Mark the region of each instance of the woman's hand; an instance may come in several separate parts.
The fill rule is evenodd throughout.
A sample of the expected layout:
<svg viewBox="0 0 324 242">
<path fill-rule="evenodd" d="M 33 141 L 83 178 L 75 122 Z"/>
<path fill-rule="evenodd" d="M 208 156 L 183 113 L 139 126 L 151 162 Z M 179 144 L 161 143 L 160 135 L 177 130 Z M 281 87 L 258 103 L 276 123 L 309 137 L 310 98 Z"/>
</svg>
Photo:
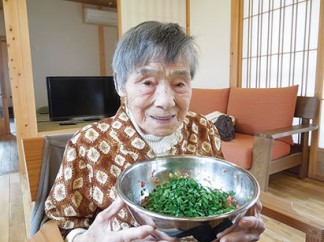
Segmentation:
<svg viewBox="0 0 324 242">
<path fill-rule="evenodd" d="M 259 241 L 261 233 L 265 231 L 265 226 L 261 217 L 262 203 L 258 200 L 256 204 L 248 210 L 244 217 L 243 217 L 237 222 L 232 226 L 217 235 L 217 241 L 221 242 L 225 242 L 229 241 L 234 242 L 240 242 Z"/>
<path fill-rule="evenodd" d="M 142 241 L 172 241 L 173 239 L 165 234 L 161 232 L 156 230 L 150 225 L 145 225 L 137 227 L 133 227 L 126 230 L 112 231 L 111 226 L 112 220 L 116 215 L 125 205 L 121 199 L 117 198 L 110 206 L 101 212 L 97 215 L 94 221 L 87 231 L 83 233 L 78 235 L 74 238 L 73 242 L 85 241 L 90 242 L 94 242 L 98 241 L 102 242 L 106 241 L 113 242 Z"/>
</svg>

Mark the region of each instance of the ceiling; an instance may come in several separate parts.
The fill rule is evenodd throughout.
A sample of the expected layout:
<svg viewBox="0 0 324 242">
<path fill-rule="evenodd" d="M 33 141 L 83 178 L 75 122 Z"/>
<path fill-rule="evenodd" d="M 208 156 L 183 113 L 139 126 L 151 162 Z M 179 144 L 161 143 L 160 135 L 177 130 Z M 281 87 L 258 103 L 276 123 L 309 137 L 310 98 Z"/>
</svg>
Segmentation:
<svg viewBox="0 0 324 242">
<path fill-rule="evenodd" d="M 117 0 L 68 0 L 66 1 L 80 2 L 78 3 L 90 4 L 102 7 L 117 8 Z"/>
</svg>

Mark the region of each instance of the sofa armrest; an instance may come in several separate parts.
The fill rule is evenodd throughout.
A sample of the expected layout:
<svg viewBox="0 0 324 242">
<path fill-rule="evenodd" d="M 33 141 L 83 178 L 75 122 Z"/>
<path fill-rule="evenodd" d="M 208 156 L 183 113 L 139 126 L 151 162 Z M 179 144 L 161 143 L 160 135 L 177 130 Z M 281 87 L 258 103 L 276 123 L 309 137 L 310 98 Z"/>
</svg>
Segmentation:
<svg viewBox="0 0 324 242">
<path fill-rule="evenodd" d="M 255 133 L 255 136 L 260 136 L 271 139 L 276 139 L 292 135 L 296 134 L 303 133 L 316 130 L 318 127 L 318 125 L 316 124 L 298 124 L 300 125 L 295 125 L 288 127 L 281 128 L 277 129 L 264 131 L 258 132 Z"/>
<path fill-rule="evenodd" d="M 276 196 L 266 192 L 261 192 L 260 197 L 263 206 L 262 213 L 264 215 L 271 218 L 288 225 L 292 227 L 305 233 L 306 235 L 306 241 L 324 241 L 324 225 L 322 225 L 313 220 L 307 218 L 296 212 L 293 207 L 293 203 L 285 199 Z"/>
<path fill-rule="evenodd" d="M 299 125 L 295 125 L 288 127 L 271 130 L 259 132 L 256 132 L 254 136 L 253 151 L 253 155 L 252 166 L 250 172 L 255 176 L 259 183 L 260 187 L 262 191 L 267 191 L 269 175 L 271 174 L 272 162 L 272 146 L 273 140 L 287 136 L 297 134 L 304 134 L 302 141 L 303 148 L 306 152 L 308 145 L 308 132 L 318 129 L 318 124 L 301 124 Z M 303 161 L 296 159 L 294 161 L 290 161 L 290 164 L 294 164 L 298 163 L 302 164 L 303 168 L 300 176 L 305 176 L 306 171 L 305 167 L 307 168 L 305 163 L 309 161 L 304 159 Z"/>
</svg>

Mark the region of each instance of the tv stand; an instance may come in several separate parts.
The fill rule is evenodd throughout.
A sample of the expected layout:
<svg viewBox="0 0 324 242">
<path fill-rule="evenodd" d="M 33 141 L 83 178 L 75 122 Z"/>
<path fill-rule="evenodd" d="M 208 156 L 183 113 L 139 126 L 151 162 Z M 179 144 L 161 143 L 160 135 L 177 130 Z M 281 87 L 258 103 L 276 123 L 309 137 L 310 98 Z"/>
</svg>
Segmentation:
<svg viewBox="0 0 324 242">
<path fill-rule="evenodd" d="M 94 118 L 86 118 L 81 121 L 86 122 L 93 122 L 98 121 L 101 119 L 97 117 L 92 117 Z"/>
<path fill-rule="evenodd" d="M 89 124 L 93 123 L 93 121 L 76 120 L 54 121 L 50 121 L 49 118 L 48 114 L 44 115 L 37 114 L 37 123 L 38 133 L 42 135 L 52 133 L 50 134 L 56 133 L 71 132 L 75 132 L 85 126 Z"/>
<path fill-rule="evenodd" d="M 59 125 L 75 125 L 78 123 L 71 121 L 62 121 L 64 122 L 59 122 Z"/>
<path fill-rule="evenodd" d="M 85 123 L 98 121 L 101 119 L 99 118 L 84 118 L 86 119 L 78 120 L 71 120 L 63 121 L 59 122 L 59 125 L 75 125 L 79 123 Z"/>
</svg>

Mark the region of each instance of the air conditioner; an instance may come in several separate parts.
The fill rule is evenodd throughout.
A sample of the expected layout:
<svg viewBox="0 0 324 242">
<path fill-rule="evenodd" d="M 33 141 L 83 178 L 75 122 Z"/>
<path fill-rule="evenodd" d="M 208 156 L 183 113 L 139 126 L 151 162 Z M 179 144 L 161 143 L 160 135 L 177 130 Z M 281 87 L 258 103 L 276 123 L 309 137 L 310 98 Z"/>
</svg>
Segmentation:
<svg viewBox="0 0 324 242">
<path fill-rule="evenodd" d="M 85 23 L 96 24 L 104 25 L 117 26 L 117 13 L 115 12 L 104 10 L 94 9 L 88 8 L 84 8 L 84 21 Z"/>
</svg>

